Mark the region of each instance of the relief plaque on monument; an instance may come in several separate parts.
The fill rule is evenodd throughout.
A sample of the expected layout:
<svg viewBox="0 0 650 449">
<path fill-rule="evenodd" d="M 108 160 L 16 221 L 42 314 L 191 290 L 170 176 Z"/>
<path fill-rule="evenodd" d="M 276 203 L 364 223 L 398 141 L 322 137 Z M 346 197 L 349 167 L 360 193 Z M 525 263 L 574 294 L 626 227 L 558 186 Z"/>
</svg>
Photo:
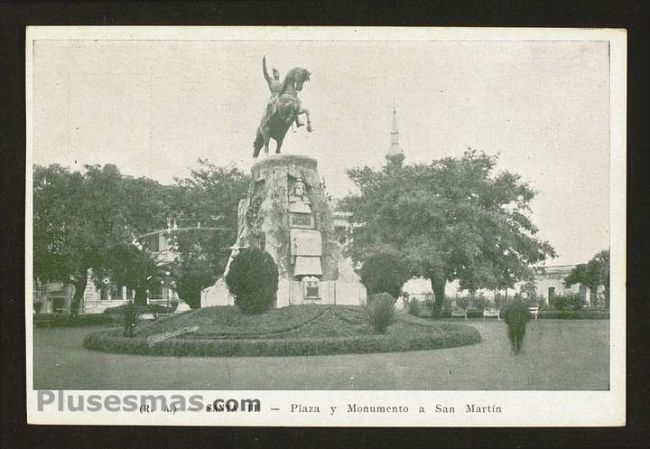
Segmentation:
<svg viewBox="0 0 650 449">
<path fill-rule="evenodd" d="M 322 276 L 321 258 L 322 254 L 322 240 L 321 233 L 314 229 L 315 225 L 314 218 L 309 198 L 306 192 L 306 187 L 302 179 L 297 178 L 289 195 L 290 239 L 290 246 L 291 262 L 294 267 L 293 272 L 293 277 L 306 276 Z"/>
<path fill-rule="evenodd" d="M 314 229 L 315 225 L 311 204 L 306 192 L 306 188 L 302 179 L 297 178 L 289 196 L 289 206 L 290 228 Z"/>
</svg>

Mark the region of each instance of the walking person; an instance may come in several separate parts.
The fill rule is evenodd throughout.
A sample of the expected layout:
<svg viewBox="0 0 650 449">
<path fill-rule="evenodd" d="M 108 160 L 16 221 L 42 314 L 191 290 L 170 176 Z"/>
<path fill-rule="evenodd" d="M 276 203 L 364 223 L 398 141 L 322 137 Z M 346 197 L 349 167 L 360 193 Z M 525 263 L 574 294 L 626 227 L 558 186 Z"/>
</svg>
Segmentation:
<svg viewBox="0 0 650 449">
<path fill-rule="evenodd" d="M 510 340 L 514 354 L 518 354 L 522 348 L 526 329 L 526 325 L 529 319 L 529 313 L 527 305 L 525 302 L 519 299 L 516 299 L 506 306 L 504 314 L 504 319 L 508 328 L 508 336 Z"/>
</svg>

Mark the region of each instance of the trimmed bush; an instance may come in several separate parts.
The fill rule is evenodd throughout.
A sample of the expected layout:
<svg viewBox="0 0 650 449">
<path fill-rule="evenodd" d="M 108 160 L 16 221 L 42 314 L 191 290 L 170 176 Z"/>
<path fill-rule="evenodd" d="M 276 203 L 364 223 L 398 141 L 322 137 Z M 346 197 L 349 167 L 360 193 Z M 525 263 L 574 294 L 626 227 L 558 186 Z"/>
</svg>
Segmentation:
<svg viewBox="0 0 650 449">
<path fill-rule="evenodd" d="M 409 274 L 407 270 L 406 265 L 398 256 L 391 253 L 380 253 L 369 257 L 364 263 L 360 271 L 361 281 L 366 288 L 368 295 L 383 293 L 388 293 L 394 298 L 399 296 L 403 285 L 409 278 Z"/>
<path fill-rule="evenodd" d="M 584 300 L 581 295 L 577 294 L 570 294 L 568 295 L 559 295 L 552 297 L 549 301 L 552 308 L 558 311 L 573 310 L 571 311 L 580 310 L 586 304 Z"/>
<path fill-rule="evenodd" d="M 421 301 L 415 298 L 410 298 L 408 304 L 408 313 L 415 316 L 420 317 L 431 317 L 433 314 L 433 309 L 435 303 L 433 299 L 426 299 Z"/>
<path fill-rule="evenodd" d="M 419 301 L 415 298 L 410 298 L 408 302 L 408 313 L 414 316 L 419 316 Z"/>
<path fill-rule="evenodd" d="M 106 315 L 99 314 L 79 315 L 75 316 L 59 314 L 38 314 L 34 319 L 34 325 L 37 327 L 78 327 L 89 326 L 112 325 L 117 324 L 113 317 Z"/>
<path fill-rule="evenodd" d="M 230 292 L 235 299 L 235 305 L 246 313 L 253 314 L 262 313 L 270 309 L 275 302 L 278 285 L 278 269 L 271 255 L 264 251 L 257 249 L 245 249 L 232 259 L 229 271 L 225 280 Z"/>
<path fill-rule="evenodd" d="M 570 320 L 575 319 L 588 319 L 592 320 L 597 319 L 610 319 L 609 311 L 603 310 L 589 310 L 567 311 L 561 311 L 547 310 L 545 311 L 540 311 L 538 317 L 540 319 L 566 319 Z"/>
<path fill-rule="evenodd" d="M 492 307 L 492 302 L 487 298 L 483 295 L 478 295 L 480 296 L 475 296 L 470 298 L 469 305 L 470 309 L 475 309 L 482 312 L 484 309 Z"/>
<path fill-rule="evenodd" d="M 375 333 L 384 334 L 388 328 L 395 320 L 395 299 L 389 293 L 381 293 L 370 296 L 368 304 L 363 308 L 367 315 L 369 324 L 373 327 Z"/>
<path fill-rule="evenodd" d="M 468 319 L 482 319 L 483 317 L 483 310 L 473 309 L 467 309 L 467 315 Z M 451 310 L 444 310 L 440 312 L 439 318 L 445 319 L 447 318 L 451 318 Z"/>
<path fill-rule="evenodd" d="M 128 338 L 120 336 L 117 331 L 102 331 L 89 334 L 83 342 L 83 347 L 87 349 L 112 352 L 148 355 L 183 356 L 297 356 L 360 353 L 392 352 L 448 348 L 474 344 L 481 341 L 480 333 L 473 327 L 457 324 L 418 325 L 414 324 L 396 323 L 388 334 L 332 338 L 271 339 L 247 340 L 217 340 L 205 339 L 201 340 L 173 338 L 150 344 L 145 338 Z"/>
<path fill-rule="evenodd" d="M 152 304 L 142 305 L 136 304 L 137 309 L 138 313 L 142 314 L 147 313 L 167 313 L 167 307 L 162 305 L 156 304 Z M 130 304 L 126 304 L 122 305 L 105 309 L 103 313 L 107 315 L 122 315 L 130 310 Z M 169 313 L 173 312 L 176 308 L 173 303 L 170 303 Z"/>
</svg>

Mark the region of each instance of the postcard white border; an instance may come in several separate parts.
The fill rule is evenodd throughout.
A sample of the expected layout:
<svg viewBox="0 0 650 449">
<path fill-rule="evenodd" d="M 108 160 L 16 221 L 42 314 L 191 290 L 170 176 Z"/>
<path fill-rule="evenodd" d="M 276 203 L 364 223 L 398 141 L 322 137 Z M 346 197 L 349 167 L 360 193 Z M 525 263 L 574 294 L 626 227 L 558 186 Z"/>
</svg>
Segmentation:
<svg viewBox="0 0 650 449">
<path fill-rule="evenodd" d="M 537 427 L 620 426 L 625 425 L 626 347 L 626 109 L 627 32 L 620 29 L 485 28 L 275 27 L 144 27 L 71 27 L 29 26 L 26 38 L 26 179 L 25 280 L 27 421 L 31 424 L 151 425 L 270 426 L 470 427 L 533 426 Z M 33 371 L 32 262 L 32 207 L 33 97 L 32 75 L 33 42 L 42 39 L 55 40 L 310 40 L 345 41 L 364 40 L 441 41 L 608 41 L 610 46 L 610 236 L 611 262 L 610 359 L 610 391 L 271 391 L 110 391 L 92 392 L 100 395 L 155 394 L 203 394 L 205 398 L 259 398 L 263 404 L 261 413 L 164 413 L 144 414 L 125 412 L 98 412 L 94 413 L 37 411 L 36 392 L 33 388 Z M 345 407 L 347 403 L 408 405 L 411 411 L 406 414 L 329 414 L 289 413 L 288 406 L 293 402 L 322 405 L 325 410 L 329 405 Z M 467 403 L 495 404 L 502 408 L 502 413 L 441 415 L 417 413 L 418 405 L 430 406 L 437 403 L 455 404 L 461 408 Z M 70 394 L 90 392 L 65 391 Z"/>
</svg>

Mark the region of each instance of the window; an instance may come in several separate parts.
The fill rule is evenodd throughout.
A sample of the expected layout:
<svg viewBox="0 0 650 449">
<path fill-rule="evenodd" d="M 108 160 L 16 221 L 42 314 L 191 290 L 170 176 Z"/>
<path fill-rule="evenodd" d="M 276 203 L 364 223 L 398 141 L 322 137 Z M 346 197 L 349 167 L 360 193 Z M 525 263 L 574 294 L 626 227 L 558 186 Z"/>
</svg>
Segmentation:
<svg viewBox="0 0 650 449">
<path fill-rule="evenodd" d="M 302 279 L 304 291 L 304 299 L 320 299 L 320 284 L 319 279 L 313 276 L 307 276 Z"/>
<path fill-rule="evenodd" d="M 150 298 L 153 299 L 162 299 L 164 298 L 163 293 L 163 286 L 160 284 L 154 284 L 150 290 Z"/>
<path fill-rule="evenodd" d="M 554 297 L 555 295 L 555 287 L 549 287 L 548 290 L 548 298 L 550 299 Z"/>
</svg>

